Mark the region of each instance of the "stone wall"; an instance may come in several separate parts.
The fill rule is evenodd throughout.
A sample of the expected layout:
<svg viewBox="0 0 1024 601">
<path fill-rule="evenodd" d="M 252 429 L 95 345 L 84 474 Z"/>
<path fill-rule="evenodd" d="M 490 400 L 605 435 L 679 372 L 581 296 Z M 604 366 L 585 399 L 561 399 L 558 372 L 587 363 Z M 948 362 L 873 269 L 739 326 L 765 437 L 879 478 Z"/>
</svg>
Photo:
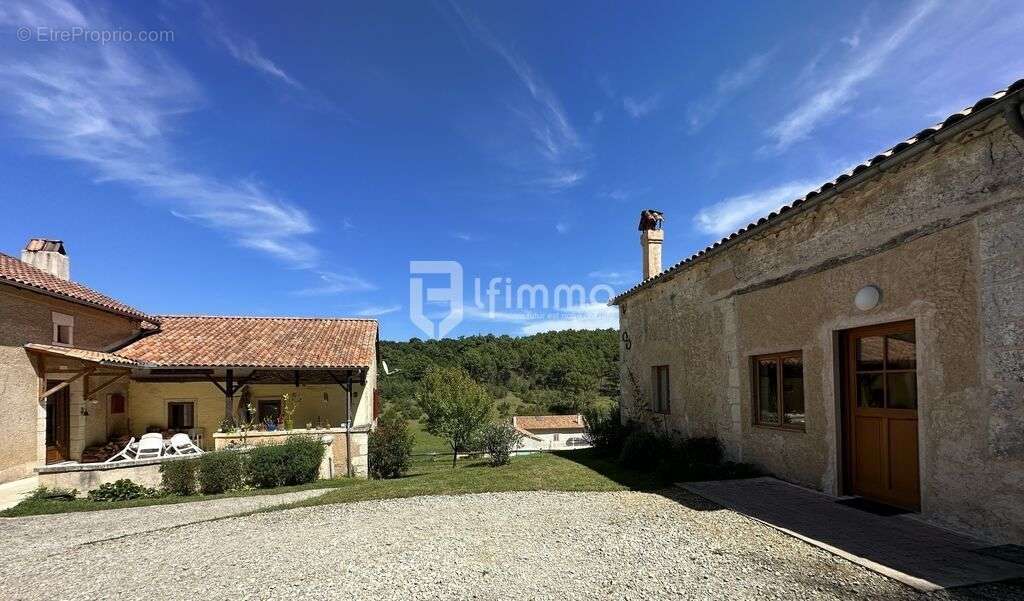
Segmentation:
<svg viewBox="0 0 1024 601">
<path fill-rule="evenodd" d="M 74 347 L 103 351 L 130 338 L 138 328 L 138 321 L 0 283 L 0 413 L 4 420 L 3 440 L 0 444 L 0 483 L 32 475 L 33 468 L 45 460 L 45 405 L 38 400 L 39 381 L 33 360 L 22 346 L 27 343 L 52 344 L 52 311 L 74 316 Z M 81 392 L 81 387 L 72 387 L 72 436 L 87 425 L 88 416 L 81 416 L 81 398 L 74 395 Z M 89 435 L 94 435 L 106 423 L 96 414 Z M 82 433 L 78 447 L 79 453 L 87 435 Z"/>
<path fill-rule="evenodd" d="M 918 342 L 919 434 L 922 514 L 930 520 L 999 540 L 1024 542 L 1024 349 L 1024 143 L 997 117 L 978 129 L 951 140 L 830 199 L 826 199 L 690 265 L 620 302 L 620 326 L 632 343 L 620 349 L 624 408 L 631 404 L 631 371 L 649 396 L 651 365 L 670 365 L 671 413 L 663 416 L 644 411 L 643 420 L 652 427 L 687 436 L 714 435 L 723 440 L 730 458 L 752 462 L 784 479 L 836 494 L 842 490 L 841 425 L 838 385 L 838 332 L 849 328 L 909 319 L 915 320 Z M 806 433 L 753 426 L 750 358 L 755 355 L 796 350 L 803 352 Z M 852 305 L 856 290 L 872 283 L 883 290 L 879 307 L 863 313 Z"/>
</svg>

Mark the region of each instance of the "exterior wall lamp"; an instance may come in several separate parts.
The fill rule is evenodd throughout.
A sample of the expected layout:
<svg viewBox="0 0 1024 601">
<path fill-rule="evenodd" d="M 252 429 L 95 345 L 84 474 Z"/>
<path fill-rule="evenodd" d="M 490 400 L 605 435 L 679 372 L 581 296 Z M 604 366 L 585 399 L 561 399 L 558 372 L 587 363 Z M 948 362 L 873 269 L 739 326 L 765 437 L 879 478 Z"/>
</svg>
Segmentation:
<svg viewBox="0 0 1024 601">
<path fill-rule="evenodd" d="M 860 311 L 868 311 L 877 307 L 881 299 L 881 291 L 877 286 L 871 285 L 867 285 L 858 290 L 854 298 L 854 304 Z"/>
</svg>

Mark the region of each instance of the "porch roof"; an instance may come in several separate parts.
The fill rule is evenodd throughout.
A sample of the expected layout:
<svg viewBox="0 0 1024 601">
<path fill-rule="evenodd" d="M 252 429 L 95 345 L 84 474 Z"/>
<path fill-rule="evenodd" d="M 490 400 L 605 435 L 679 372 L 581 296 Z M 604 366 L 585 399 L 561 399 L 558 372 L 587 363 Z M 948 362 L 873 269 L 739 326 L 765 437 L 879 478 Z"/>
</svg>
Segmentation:
<svg viewBox="0 0 1024 601">
<path fill-rule="evenodd" d="M 113 353 L 60 346 L 34 343 L 27 343 L 24 348 L 48 355 L 63 357 L 106 366 L 128 368 L 139 366 L 136 362 Z"/>
<path fill-rule="evenodd" d="M 283 369 L 341 369 L 368 368 L 374 364 L 378 332 L 377 321 L 369 319 L 331 318 L 189 316 L 161 316 L 160 330 L 115 351 L 116 355 L 134 362 L 138 367 L 172 368 L 240 368 Z"/>
</svg>

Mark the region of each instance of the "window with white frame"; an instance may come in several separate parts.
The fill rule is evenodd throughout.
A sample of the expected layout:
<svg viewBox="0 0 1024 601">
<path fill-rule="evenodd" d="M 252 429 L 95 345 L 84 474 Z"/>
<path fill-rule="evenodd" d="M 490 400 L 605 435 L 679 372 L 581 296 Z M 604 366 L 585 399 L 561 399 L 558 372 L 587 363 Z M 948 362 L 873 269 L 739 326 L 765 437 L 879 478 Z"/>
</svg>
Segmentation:
<svg viewBox="0 0 1024 601">
<path fill-rule="evenodd" d="M 74 320 L 73 316 L 55 312 L 52 312 L 52 316 L 53 334 L 52 339 L 54 344 L 69 346 L 73 345 Z"/>
</svg>

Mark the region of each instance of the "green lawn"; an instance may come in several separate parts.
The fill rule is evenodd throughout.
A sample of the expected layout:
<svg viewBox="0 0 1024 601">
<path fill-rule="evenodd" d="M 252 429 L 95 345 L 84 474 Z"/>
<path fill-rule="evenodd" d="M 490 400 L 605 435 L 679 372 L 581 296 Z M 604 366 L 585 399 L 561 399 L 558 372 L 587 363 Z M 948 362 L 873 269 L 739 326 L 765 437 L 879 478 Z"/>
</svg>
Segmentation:
<svg viewBox="0 0 1024 601">
<path fill-rule="evenodd" d="M 272 509 L 427 495 L 462 494 L 489 492 L 544 490 L 553 491 L 590 491 L 651 490 L 663 487 L 666 483 L 650 475 L 625 470 L 616 463 L 602 458 L 592 448 L 558 453 L 541 453 L 514 458 L 509 465 L 494 468 L 477 459 L 462 459 L 454 469 L 448 459 L 416 461 L 406 477 L 391 480 L 339 479 L 320 481 L 309 485 L 263 490 L 238 491 L 222 495 L 183 497 L 171 496 L 122 502 L 103 503 L 84 500 L 66 501 L 27 501 L 0 513 L 4 517 L 134 507 L 263 494 L 281 493 L 312 488 L 328 488 L 328 492 L 314 499 L 276 507 Z"/>
<path fill-rule="evenodd" d="M 417 420 L 408 420 L 408 426 L 414 437 L 413 454 L 430 453 L 451 453 L 450 447 L 445 440 L 431 434 L 426 431 L 423 424 Z"/>
<path fill-rule="evenodd" d="M 510 464 L 499 467 L 490 467 L 486 462 L 472 459 L 461 460 L 454 469 L 448 461 L 416 462 L 408 474 L 403 477 L 391 480 L 346 480 L 325 494 L 309 500 L 272 508 L 272 510 L 306 506 L 429 495 L 462 494 L 493 492 L 541 490 L 550 491 L 595 491 L 652 490 L 663 488 L 669 484 L 651 475 L 625 470 L 616 463 L 600 457 L 591 448 L 558 453 L 540 453 L 514 458 Z"/>
</svg>

